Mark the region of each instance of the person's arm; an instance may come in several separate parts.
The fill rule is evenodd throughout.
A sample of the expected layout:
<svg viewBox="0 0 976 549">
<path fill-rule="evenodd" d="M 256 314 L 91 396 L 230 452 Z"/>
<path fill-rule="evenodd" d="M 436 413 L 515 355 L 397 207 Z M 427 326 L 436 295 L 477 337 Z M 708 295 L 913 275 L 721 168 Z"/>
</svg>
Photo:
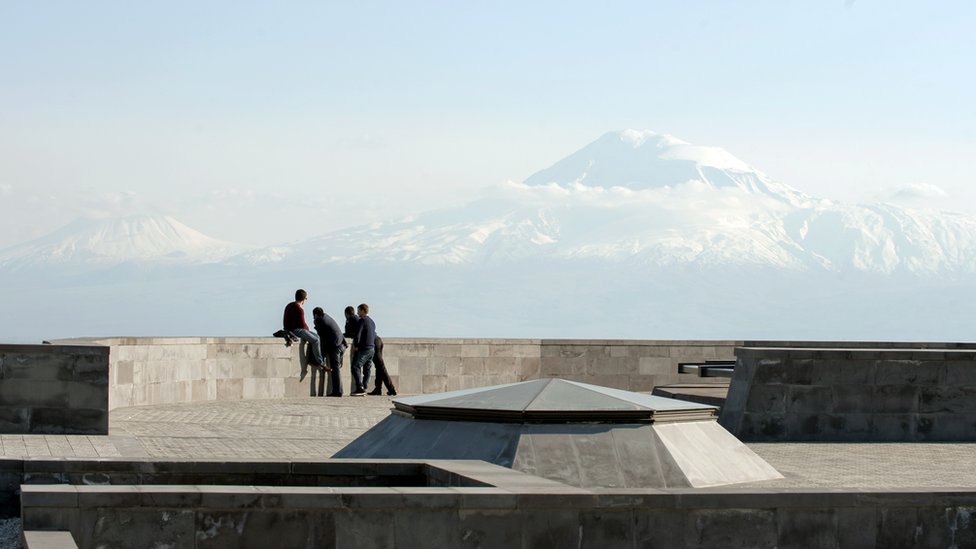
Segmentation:
<svg viewBox="0 0 976 549">
<path fill-rule="evenodd" d="M 363 337 L 363 332 L 365 328 L 365 322 L 361 318 L 356 326 L 355 332 L 355 336 L 353 340 L 353 346 L 355 349 L 359 347 Z"/>
</svg>

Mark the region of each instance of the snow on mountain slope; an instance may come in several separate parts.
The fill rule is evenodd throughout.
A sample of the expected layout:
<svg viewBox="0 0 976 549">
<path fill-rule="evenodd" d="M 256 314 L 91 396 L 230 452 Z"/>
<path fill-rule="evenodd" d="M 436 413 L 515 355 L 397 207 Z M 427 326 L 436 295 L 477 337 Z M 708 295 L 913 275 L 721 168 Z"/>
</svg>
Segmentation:
<svg viewBox="0 0 976 549">
<path fill-rule="evenodd" d="M 113 219 L 79 219 L 44 237 L 0 251 L 0 265 L 9 268 L 23 268 L 50 265 L 110 265 L 130 261 L 199 262 L 215 262 L 244 250 L 243 246 L 211 238 L 167 216 L 130 216 Z"/>
<path fill-rule="evenodd" d="M 486 199 L 470 203 L 460 208 L 432 212 L 395 222 L 380 223 L 338 231 L 299 242 L 246 253 L 232 261 L 247 264 L 264 264 L 290 262 L 315 263 L 348 263 L 364 261 L 405 262 L 423 264 L 463 264 L 494 260 L 515 260 L 534 255 L 539 247 L 552 243 L 558 231 L 546 210 L 524 208 L 506 200 Z"/>
<path fill-rule="evenodd" d="M 976 273 L 976 218 L 961 214 L 923 210 L 910 210 L 887 204 L 867 205 L 848 205 L 826 202 L 816 207 L 797 209 L 784 219 L 783 223 L 791 237 L 813 258 L 829 269 L 840 271 L 851 270 L 882 273 L 906 272 L 915 274 L 956 273 Z"/>
</svg>

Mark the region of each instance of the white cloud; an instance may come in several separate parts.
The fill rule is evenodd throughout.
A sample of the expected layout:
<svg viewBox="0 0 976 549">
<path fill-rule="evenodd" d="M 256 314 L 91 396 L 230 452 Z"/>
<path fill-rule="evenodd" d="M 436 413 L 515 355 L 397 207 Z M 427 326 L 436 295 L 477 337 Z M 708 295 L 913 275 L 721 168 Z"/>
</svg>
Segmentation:
<svg viewBox="0 0 976 549">
<path fill-rule="evenodd" d="M 896 189 L 891 193 L 891 197 L 895 199 L 937 199 L 946 198 L 950 195 L 937 185 L 924 183 L 907 185 Z"/>
<path fill-rule="evenodd" d="M 762 199 L 741 189 L 731 187 L 716 189 L 700 181 L 690 181 L 676 186 L 637 190 L 621 187 L 606 187 L 590 186 L 574 183 L 563 186 L 553 183 L 542 185 L 529 185 L 510 181 L 492 189 L 492 196 L 503 197 L 523 204 L 542 205 L 551 205 L 557 203 L 564 205 L 578 205 L 602 208 L 644 208 L 651 207 L 667 209 L 674 205 L 684 205 L 702 200 L 707 197 L 706 201 L 709 205 L 720 209 L 725 207 L 748 208 L 750 204 L 758 204 Z"/>
<path fill-rule="evenodd" d="M 0 184 L 0 195 L 9 195 L 13 193 L 14 187 L 12 184 Z"/>
<path fill-rule="evenodd" d="M 111 191 L 84 197 L 78 202 L 82 215 L 89 217 L 115 217 L 147 212 L 146 202 L 139 193 L 132 191 Z"/>
</svg>

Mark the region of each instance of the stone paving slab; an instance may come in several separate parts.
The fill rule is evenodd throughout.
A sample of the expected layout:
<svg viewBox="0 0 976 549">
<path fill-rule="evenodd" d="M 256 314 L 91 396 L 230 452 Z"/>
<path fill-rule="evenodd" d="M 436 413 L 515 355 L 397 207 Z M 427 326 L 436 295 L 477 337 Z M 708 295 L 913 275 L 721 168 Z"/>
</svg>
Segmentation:
<svg viewBox="0 0 976 549">
<path fill-rule="evenodd" d="M 777 469 L 786 479 L 761 483 L 765 487 L 839 487 L 880 489 L 914 487 L 976 487 L 976 443 L 791 443 L 747 443 L 748 447 Z"/>
<path fill-rule="evenodd" d="M 389 397 L 295 398 L 266 400 L 226 401 L 122 408 L 111 411 L 109 436 L 57 435 L 0 435 L 0 457 L 133 458 L 200 458 L 302 460 L 327 458 L 387 416 L 392 406 L 390 396 Z M 976 443 L 749 443 L 749 447 L 784 475 L 786 479 L 739 485 L 743 487 L 836 487 L 859 488 L 976 487 Z"/>
</svg>

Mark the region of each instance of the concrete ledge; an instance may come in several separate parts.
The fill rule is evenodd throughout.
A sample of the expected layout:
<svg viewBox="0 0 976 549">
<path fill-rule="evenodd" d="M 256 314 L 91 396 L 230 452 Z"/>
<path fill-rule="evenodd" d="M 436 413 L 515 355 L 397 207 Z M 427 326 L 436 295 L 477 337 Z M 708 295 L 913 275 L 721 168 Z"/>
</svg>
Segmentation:
<svg viewBox="0 0 976 549">
<path fill-rule="evenodd" d="M 24 531 L 22 539 L 24 549 L 77 549 L 78 547 L 69 531 Z"/>
<path fill-rule="evenodd" d="M 69 529 L 82 547 L 125 544 L 125 540 L 148 539 L 177 546 L 238 546 L 246 539 L 248 544 L 262 546 L 372 547 L 381 539 L 393 545 L 448 547 L 574 546 L 579 547 L 635 546 L 690 547 L 823 547 L 902 546 L 947 547 L 967 547 L 976 545 L 976 491 L 959 489 L 936 491 L 750 490 L 746 489 L 589 491 L 555 485 L 536 491 L 527 489 L 512 476 L 489 488 L 437 487 L 412 488 L 203 486 L 24 486 L 23 520 L 25 529 Z M 474 462 L 438 462 L 437 468 L 480 469 Z"/>
</svg>

